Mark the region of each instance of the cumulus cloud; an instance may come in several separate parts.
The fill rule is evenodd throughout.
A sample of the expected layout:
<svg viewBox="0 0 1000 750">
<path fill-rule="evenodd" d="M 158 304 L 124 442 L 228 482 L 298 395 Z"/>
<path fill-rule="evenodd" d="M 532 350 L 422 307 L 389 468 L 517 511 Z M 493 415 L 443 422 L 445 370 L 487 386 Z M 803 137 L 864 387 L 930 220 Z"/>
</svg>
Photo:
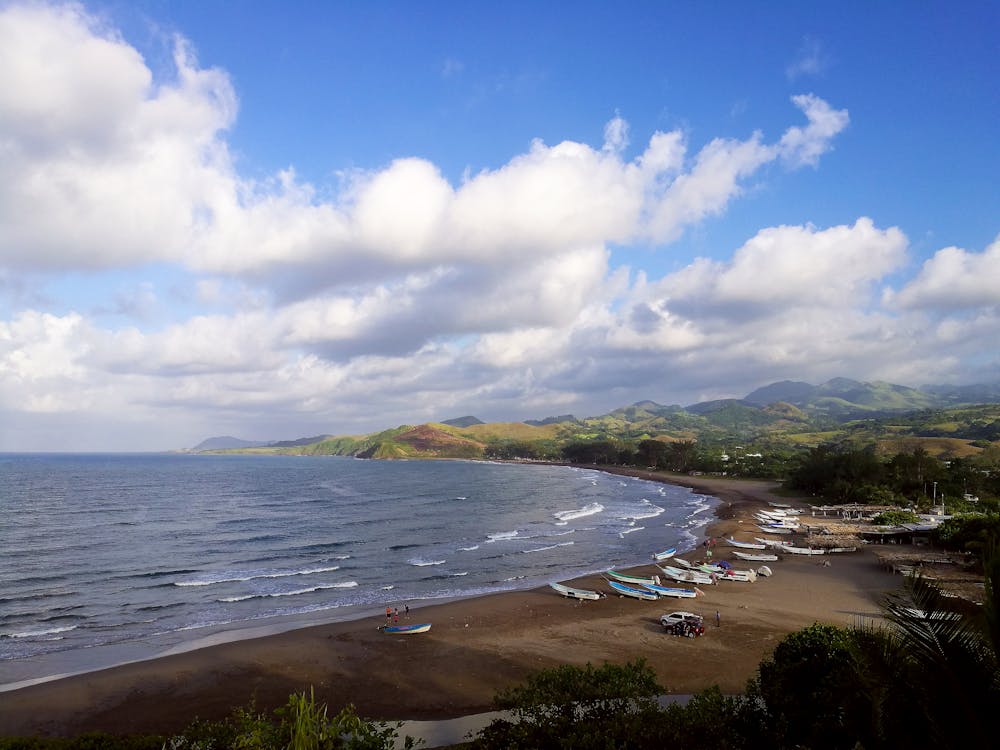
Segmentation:
<svg viewBox="0 0 1000 750">
<path fill-rule="evenodd" d="M 308 184 L 290 168 L 262 180 L 240 175 L 230 157 L 225 134 L 236 118 L 237 97 L 225 72 L 200 66 L 186 41 L 175 39 L 173 71 L 160 81 L 133 47 L 77 5 L 49 7 L 38 3 L 0 9 L 0 289 L 11 312 L 0 319 L 0 422 L 23 425 L 41 417 L 83 415 L 96 424 L 120 413 L 199 432 L 230 424 L 249 436 L 274 437 L 277 423 L 305 432 L 361 430 L 461 413 L 531 417 L 673 393 L 690 401 L 724 395 L 734 384 L 846 374 L 910 381 L 930 364 L 955 368 L 975 354 L 976 342 L 1000 337 L 997 309 L 1000 240 L 979 254 L 948 247 L 929 260 L 913 282 L 895 291 L 887 283 L 906 263 L 907 238 L 864 217 L 838 227 L 778 226 L 761 229 L 741 244 L 657 278 L 614 266 L 610 247 L 618 243 L 653 244 L 666 255 L 669 243 L 728 207 L 768 165 L 815 166 L 849 122 L 848 113 L 809 93 L 791 99 L 806 121 L 777 133 L 756 132 L 695 145 L 683 131 L 655 132 L 640 142 L 617 113 L 606 125 L 600 145 L 534 142 L 504 163 L 451 182 L 430 160 L 401 156 L 380 167 L 349 172 L 337 190 Z M 124 290 L 117 301 L 89 307 L 93 314 L 161 310 L 179 299 L 176 315 L 160 328 L 144 328 L 139 317 L 117 329 L 84 311 L 52 313 L 30 282 L 69 270 L 111 271 L 152 264 L 168 269 L 180 292 L 131 283 L 104 285 Z M 963 326 L 949 312 L 964 304 Z"/>
<path fill-rule="evenodd" d="M 434 164 L 420 158 L 400 158 L 381 168 L 356 172 L 332 201 L 317 198 L 327 193 L 299 180 L 292 168 L 263 181 L 242 177 L 233 168 L 224 134 L 236 117 L 236 95 L 225 72 L 200 67 L 184 39 L 174 40 L 174 75 L 158 82 L 137 51 L 75 4 L 52 7 L 11 5 L 0 13 L 0 254 L 8 268 L 116 268 L 155 261 L 178 262 L 195 271 L 307 279 L 310 284 L 350 284 L 371 275 L 404 274 L 452 262 L 487 265 L 572 251 L 576 247 L 637 240 L 668 241 L 707 216 L 720 213 L 759 167 L 780 157 L 791 166 L 814 163 L 848 118 L 811 94 L 792 100 L 807 115 L 807 126 L 789 128 L 777 143 L 767 144 L 759 132 L 744 140 L 715 140 L 692 154 L 682 133 L 654 133 L 636 159 L 625 160 L 629 125 L 617 115 L 607 124 L 601 149 L 570 140 L 550 146 L 539 141 L 498 169 L 479 172 L 457 186 L 449 183 Z"/>
<path fill-rule="evenodd" d="M 982 307 L 994 307 L 1000 305 L 1000 237 L 998 237 L 981 253 L 970 252 L 956 247 L 948 247 L 938 251 L 924 263 L 918 275 L 895 295 L 890 295 L 889 300 L 899 307 L 910 309 L 928 308 L 950 310 L 963 310 Z"/>
</svg>

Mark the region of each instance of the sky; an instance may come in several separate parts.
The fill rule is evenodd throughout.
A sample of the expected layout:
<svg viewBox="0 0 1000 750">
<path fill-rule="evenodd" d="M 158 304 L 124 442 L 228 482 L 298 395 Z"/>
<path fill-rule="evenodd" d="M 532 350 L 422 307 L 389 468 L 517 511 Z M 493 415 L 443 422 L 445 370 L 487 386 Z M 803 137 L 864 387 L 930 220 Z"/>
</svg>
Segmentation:
<svg viewBox="0 0 1000 750">
<path fill-rule="evenodd" d="M 213 435 L 275 441 L 319 434 L 352 434 L 473 414 L 486 422 L 597 415 L 643 399 L 675 405 L 735 396 L 785 378 L 819 384 L 835 376 L 912 385 L 1000 381 L 1000 5 L 995 2 L 504 2 L 328 2 L 125 0 L 64 3 L 0 1 L 0 451 L 149 451 L 188 448 Z"/>
</svg>

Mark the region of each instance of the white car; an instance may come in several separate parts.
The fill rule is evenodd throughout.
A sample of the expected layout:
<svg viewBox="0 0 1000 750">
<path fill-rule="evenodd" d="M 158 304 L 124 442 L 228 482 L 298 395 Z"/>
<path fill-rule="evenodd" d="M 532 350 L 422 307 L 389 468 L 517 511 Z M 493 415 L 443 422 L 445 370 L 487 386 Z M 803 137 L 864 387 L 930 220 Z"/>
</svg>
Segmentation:
<svg viewBox="0 0 1000 750">
<path fill-rule="evenodd" d="M 694 613 L 683 611 L 679 611 L 662 615 L 660 619 L 661 624 L 666 632 L 674 632 L 676 635 L 685 623 L 688 627 L 689 634 L 695 637 L 704 633 L 704 623 L 703 618 L 699 615 Z"/>
</svg>

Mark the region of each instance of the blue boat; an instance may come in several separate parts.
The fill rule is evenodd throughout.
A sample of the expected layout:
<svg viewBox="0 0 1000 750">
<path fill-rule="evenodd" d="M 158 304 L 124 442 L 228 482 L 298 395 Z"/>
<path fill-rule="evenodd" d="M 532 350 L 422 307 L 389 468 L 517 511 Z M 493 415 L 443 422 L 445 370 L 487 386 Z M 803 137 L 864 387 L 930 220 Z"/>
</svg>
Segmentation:
<svg viewBox="0 0 1000 750">
<path fill-rule="evenodd" d="M 672 587 L 666 587 L 658 585 L 648 584 L 643 584 L 646 588 L 660 596 L 680 598 L 695 598 L 697 595 L 697 591 L 684 588 Z"/>
<path fill-rule="evenodd" d="M 654 601 L 658 599 L 658 595 L 650 591 L 633 588 L 614 580 L 611 580 L 607 582 L 614 590 L 621 594 L 634 598 L 650 601 Z"/>
<path fill-rule="evenodd" d="M 427 632 L 432 628 L 430 623 L 424 624 L 402 625 L 382 626 L 381 630 L 386 633 L 401 634 L 414 634 Z"/>
</svg>

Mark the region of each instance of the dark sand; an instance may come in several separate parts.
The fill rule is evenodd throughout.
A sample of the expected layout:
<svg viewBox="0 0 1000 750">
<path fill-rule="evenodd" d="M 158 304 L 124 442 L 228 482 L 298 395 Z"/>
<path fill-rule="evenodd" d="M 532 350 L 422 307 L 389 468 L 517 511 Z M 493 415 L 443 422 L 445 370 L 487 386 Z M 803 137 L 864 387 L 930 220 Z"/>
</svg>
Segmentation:
<svg viewBox="0 0 1000 750">
<path fill-rule="evenodd" d="M 532 671 L 561 664 L 618 663 L 645 657 L 670 693 L 691 693 L 716 684 L 727 694 L 741 691 L 763 657 L 788 633 L 816 622 L 848 626 L 864 615 L 877 616 L 881 595 L 900 586 L 900 579 L 880 570 L 868 549 L 831 557 L 827 568 L 820 558 L 788 556 L 770 565 L 775 575 L 753 583 L 725 582 L 702 588 L 707 594 L 694 600 L 639 601 L 611 596 L 595 603 L 566 600 L 547 588 L 501 594 L 412 609 L 408 622 L 433 622 L 430 634 L 392 637 L 377 630 L 385 615 L 376 608 L 368 619 L 311 627 L 131 664 L 0 693 L 0 735 L 23 734 L 73 735 L 88 731 L 169 733 L 183 728 L 194 718 L 220 718 L 253 700 L 264 711 L 285 703 L 289 694 L 313 686 L 317 697 L 335 709 L 352 702 L 364 717 L 384 719 L 429 719 L 454 717 L 489 710 L 496 690 L 521 682 Z M 708 536 L 750 539 L 757 530 L 748 518 L 773 495 L 774 483 L 630 472 L 624 473 L 688 486 L 721 499 L 716 520 L 705 529 Z M 657 622 L 660 615 L 677 609 L 702 613 L 709 627 L 705 638 L 685 639 L 666 636 Z M 573 580 L 572 585 L 610 592 L 599 575 Z M 729 546 L 717 545 L 714 559 L 732 559 Z M 635 570 L 645 575 L 659 572 L 646 565 Z M 701 556 L 700 548 L 685 556 L 692 560 Z M 715 627 L 715 611 L 721 613 L 721 627 Z M 733 560 L 738 569 L 751 564 Z"/>
</svg>

